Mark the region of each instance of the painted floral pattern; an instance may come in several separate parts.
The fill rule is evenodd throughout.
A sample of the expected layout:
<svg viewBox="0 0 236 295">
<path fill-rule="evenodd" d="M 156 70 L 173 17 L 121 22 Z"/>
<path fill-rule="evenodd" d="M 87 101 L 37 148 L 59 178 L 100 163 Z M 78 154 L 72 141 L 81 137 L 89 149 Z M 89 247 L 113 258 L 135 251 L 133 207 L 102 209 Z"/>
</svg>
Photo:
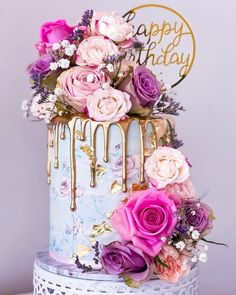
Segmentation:
<svg viewBox="0 0 236 295">
<path fill-rule="evenodd" d="M 66 129 L 66 138 L 59 141 L 59 168 L 55 169 L 53 165 L 54 153 L 54 149 L 51 147 L 52 171 L 52 179 L 50 192 L 51 198 L 51 228 L 50 251 L 51 255 L 61 261 L 73 263 L 73 259 L 76 254 L 78 244 L 92 248 L 91 238 L 90 236 L 94 225 L 98 225 L 104 222 L 110 224 L 109 217 L 118 205 L 120 201 L 126 195 L 121 192 L 121 186 L 116 193 L 111 193 L 111 185 L 115 180 L 119 186 L 121 184 L 122 170 L 122 153 L 120 133 L 119 129 L 112 126 L 110 131 L 109 142 L 109 163 L 103 162 L 103 147 L 104 147 L 102 130 L 98 130 L 97 139 L 97 164 L 102 170 L 100 174 L 96 179 L 96 188 L 90 188 L 90 162 L 86 154 L 81 151 L 80 146 L 90 144 L 89 130 L 86 130 L 87 137 L 85 141 L 76 140 L 77 187 L 76 191 L 77 201 L 77 211 L 73 213 L 69 210 L 71 197 L 70 169 L 69 140 L 69 131 Z M 139 160 L 140 148 L 136 142 L 139 135 L 139 126 L 134 121 L 129 132 L 127 166 L 127 175 L 128 187 L 130 188 L 132 183 L 138 183 L 140 164 Z M 107 244 L 115 240 L 118 236 L 114 231 L 109 233 L 105 233 L 96 239 L 102 244 Z M 80 260 L 91 263 L 94 253 L 92 252 L 81 258 Z"/>
</svg>

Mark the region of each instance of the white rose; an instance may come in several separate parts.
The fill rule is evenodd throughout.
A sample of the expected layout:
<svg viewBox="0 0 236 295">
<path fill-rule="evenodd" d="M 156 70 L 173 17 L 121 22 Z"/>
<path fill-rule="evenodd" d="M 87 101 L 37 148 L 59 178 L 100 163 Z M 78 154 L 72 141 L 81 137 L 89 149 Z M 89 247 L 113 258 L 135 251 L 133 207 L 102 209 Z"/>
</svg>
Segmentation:
<svg viewBox="0 0 236 295">
<path fill-rule="evenodd" d="M 119 43 L 129 39 L 133 37 L 134 29 L 133 31 L 133 26 L 125 21 L 122 17 L 118 15 L 114 12 L 113 13 L 103 12 L 95 12 L 92 19 L 91 26 L 92 33 L 97 34 L 99 34 L 105 36 L 109 38 L 115 42 Z"/>
<path fill-rule="evenodd" d="M 113 55 L 117 55 L 119 51 L 118 52 L 118 47 L 110 40 L 102 36 L 93 36 L 86 39 L 80 44 L 76 53 L 77 54 L 76 59 L 76 64 L 81 65 L 97 66 L 103 64 L 106 57 Z"/>
<path fill-rule="evenodd" d="M 185 159 L 184 155 L 178 150 L 170 147 L 158 147 L 158 149 L 154 151 L 152 155 L 147 159 L 145 163 L 145 167 L 146 173 L 151 183 L 159 189 L 164 188 L 169 184 L 177 183 L 181 183 L 188 179 L 190 174 L 189 170 L 189 166 Z"/>
</svg>

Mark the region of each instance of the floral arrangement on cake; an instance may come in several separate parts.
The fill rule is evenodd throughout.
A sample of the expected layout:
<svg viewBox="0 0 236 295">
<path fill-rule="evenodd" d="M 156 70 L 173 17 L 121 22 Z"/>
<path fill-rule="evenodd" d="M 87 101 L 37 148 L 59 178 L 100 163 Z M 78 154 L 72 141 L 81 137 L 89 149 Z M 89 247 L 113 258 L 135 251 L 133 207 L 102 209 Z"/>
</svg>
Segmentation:
<svg viewBox="0 0 236 295">
<path fill-rule="evenodd" d="M 28 67 L 28 71 L 32 85 L 33 97 L 30 101 L 24 100 L 22 104 L 22 108 L 26 117 L 32 116 L 43 119 L 48 123 L 57 116 L 70 117 L 79 113 L 84 113 L 95 121 L 102 121 L 117 122 L 132 114 L 148 115 L 153 113 L 164 113 L 176 115 L 184 108 L 167 93 L 170 88 L 162 80 L 157 78 L 145 65 L 139 65 L 135 62 L 126 58 L 126 54 L 130 51 L 137 51 L 142 48 L 142 44 L 134 37 L 134 30 L 132 25 L 128 23 L 120 16 L 115 13 L 99 12 L 87 10 L 77 25 L 69 26 L 65 20 L 58 20 L 54 22 L 48 22 L 42 25 L 40 33 L 40 41 L 35 44 L 40 57 Z"/>
<path fill-rule="evenodd" d="M 45 23 L 41 28 L 40 35 L 40 41 L 35 44 L 39 54 L 39 58 L 27 68 L 32 84 L 33 96 L 30 101 L 23 101 L 22 108 L 26 117 L 32 115 L 49 123 L 57 117 L 70 118 L 79 114 L 83 114 L 96 121 L 106 121 L 114 123 L 133 115 L 146 116 L 161 114 L 177 115 L 184 108 L 171 97 L 170 88 L 144 65 L 138 65 L 133 61 L 126 58 L 127 52 L 142 49 L 142 44 L 135 38 L 133 27 L 120 16 L 115 13 L 95 12 L 88 10 L 84 14 L 78 24 L 70 27 L 65 20 Z M 113 213 L 110 220 L 113 228 L 119 233 L 120 239 L 106 245 L 94 245 L 96 253 L 95 262 L 102 265 L 102 269 L 109 274 L 122 276 L 127 284 L 132 287 L 137 287 L 154 276 L 167 281 L 175 282 L 189 273 L 192 264 L 200 261 L 205 262 L 207 258 L 206 252 L 207 248 L 205 236 L 211 231 L 214 217 L 212 209 L 197 197 L 190 176 L 190 164 L 182 153 L 177 149 L 182 143 L 174 147 L 166 146 L 157 148 L 150 157 L 146 157 L 145 166 L 147 185 L 136 185 L 135 189 L 129 192 Z M 94 268 L 81 264 L 78 257 L 75 262 L 77 266 L 85 271 L 90 271 Z"/>
<path fill-rule="evenodd" d="M 214 218 L 212 209 L 197 197 L 190 176 L 190 165 L 184 156 L 179 150 L 169 147 L 158 147 L 151 156 L 146 159 L 145 167 L 149 188 L 142 190 L 139 189 L 131 191 L 114 212 L 111 218 L 112 227 L 120 234 L 120 239 L 102 247 L 100 260 L 104 270 L 110 274 L 122 275 L 125 281 L 129 286 L 138 287 L 143 282 L 150 279 L 154 274 L 160 279 L 173 282 L 176 282 L 190 272 L 191 266 L 199 261 L 206 262 L 207 258 L 206 252 L 208 247 L 204 243 L 206 235 L 211 231 Z"/>
</svg>

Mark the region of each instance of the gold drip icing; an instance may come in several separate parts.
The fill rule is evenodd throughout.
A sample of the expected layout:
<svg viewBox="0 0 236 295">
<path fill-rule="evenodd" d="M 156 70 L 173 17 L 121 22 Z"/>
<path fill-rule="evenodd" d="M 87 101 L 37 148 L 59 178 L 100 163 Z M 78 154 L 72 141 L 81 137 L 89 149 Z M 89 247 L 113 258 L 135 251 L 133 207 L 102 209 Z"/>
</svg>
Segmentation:
<svg viewBox="0 0 236 295">
<path fill-rule="evenodd" d="M 92 152 L 92 156 L 90 158 L 90 168 L 91 172 L 90 187 L 96 187 L 96 176 L 99 177 L 96 153 L 96 141 L 97 135 L 96 135 L 98 127 L 101 126 L 104 134 L 104 153 L 103 158 L 104 162 L 109 162 L 109 130 L 111 125 L 116 125 L 120 129 L 122 144 L 122 183 L 121 188 L 123 192 L 127 192 L 127 137 L 130 126 L 133 121 L 137 121 L 139 125 L 140 137 L 140 183 L 145 183 L 144 170 L 145 154 L 147 133 L 150 124 L 153 135 L 153 142 L 154 148 L 157 148 L 159 140 L 164 136 L 164 120 L 160 118 L 131 117 L 126 119 L 126 120 L 115 123 L 103 122 L 97 122 L 90 119 L 84 115 L 80 115 L 75 117 L 74 117 L 69 121 L 57 119 L 54 123 L 54 141 L 52 134 L 53 130 L 53 126 L 49 126 L 48 133 L 48 147 L 54 146 L 55 160 L 54 165 L 55 169 L 59 167 L 58 151 L 59 139 L 64 140 L 66 135 L 65 129 L 67 124 L 70 132 L 70 150 L 71 172 L 71 202 L 70 207 L 71 211 L 76 211 L 76 167 L 75 144 L 75 140 L 76 138 L 82 141 L 86 140 L 86 126 L 89 121 L 90 125 L 90 148 Z M 50 154 L 48 151 L 48 177 L 50 182 L 50 171 L 51 167 Z M 80 127 L 76 128 L 76 123 L 78 119 L 80 122 Z M 58 137 L 59 133 L 59 126 L 61 126 L 60 138 Z"/>
<path fill-rule="evenodd" d="M 140 183 L 144 183 L 145 181 L 144 175 L 144 171 L 145 153 L 145 146 L 146 134 L 145 121 L 140 121 L 140 126 L 139 124 L 140 130 Z"/>
<path fill-rule="evenodd" d="M 76 122 L 78 119 L 78 117 L 74 117 L 68 124 L 70 132 L 70 153 L 71 171 L 71 200 L 70 209 L 71 211 L 75 211 L 76 209 L 76 165 L 75 146 L 75 132 Z"/>
<path fill-rule="evenodd" d="M 50 184 L 51 182 L 51 152 L 50 148 L 53 146 L 53 133 L 52 126 L 49 125 L 48 128 L 48 153 L 47 157 L 48 155 L 47 166 L 47 174 L 48 178 L 47 183 Z"/>
<path fill-rule="evenodd" d="M 90 164 L 91 176 L 90 186 L 93 187 L 97 186 L 96 185 L 96 131 L 99 125 L 100 124 L 94 121 L 91 121 L 90 124 L 91 124 L 90 127 L 91 141 L 91 145 L 93 153 Z"/>
<path fill-rule="evenodd" d="M 89 121 L 90 123 L 90 119 L 81 116 L 81 124 L 80 139 L 82 141 L 84 141 L 86 136 L 85 137 L 86 126 Z"/>
<path fill-rule="evenodd" d="M 64 140 L 66 137 L 65 128 L 66 130 L 66 124 L 61 124 L 61 130 L 60 139 Z"/>
<path fill-rule="evenodd" d="M 103 125 L 104 137 L 104 157 L 103 159 L 106 164 L 109 160 L 108 154 L 109 144 L 109 131 L 110 123 L 106 123 Z"/>
<path fill-rule="evenodd" d="M 59 144 L 59 128 L 60 124 L 57 124 L 55 127 L 55 138 L 54 151 L 55 159 L 54 164 L 54 168 L 57 168 L 55 169 L 59 168 L 58 150 Z"/>
<path fill-rule="evenodd" d="M 50 147 L 53 147 L 54 143 L 53 138 L 53 126 L 52 125 L 48 125 L 48 129 L 50 129 L 50 137 L 48 138 L 49 142 L 48 143 Z"/>
<path fill-rule="evenodd" d="M 120 128 L 122 140 L 122 190 L 123 192 L 127 192 L 127 160 L 126 162 L 127 154 L 127 138 L 129 127 L 131 123 L 132 120 L 128 120 L 130 119 L 117 123 L 116 123 Z"/>
</svg>

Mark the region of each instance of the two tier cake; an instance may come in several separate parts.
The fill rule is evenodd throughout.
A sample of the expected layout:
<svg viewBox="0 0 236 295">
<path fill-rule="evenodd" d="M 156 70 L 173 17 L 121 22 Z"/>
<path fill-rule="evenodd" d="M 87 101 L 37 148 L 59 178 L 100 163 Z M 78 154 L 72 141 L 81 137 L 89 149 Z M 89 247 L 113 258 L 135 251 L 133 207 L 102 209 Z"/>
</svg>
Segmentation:
<svg viewBox="0 0 236 295">
<path fill-rule="evenodd" d="M 40 58 L 28 67 L 34 93 L 31 101 L 24 101 L 22 106 L 26 116 L 33 116 L 45 120 L 48 126 L 48 182 L 50 186 L 50 242 L 49 251 L 39 253 L 35 261 L 34 278 L 34 295 L 47 294 L 181 294 L 199 294 L 197 261 L 206 261 L 204 238 L 212 228 L 213 214 L 211 209 L 198 198 L 190 177 L 190 163 L 178 149 L 182 144 L 175 133 L 173 117 L 183 110 L 180 104 L 173 99 L 169 87 L 146 67 L 126 58 L 131 51 L 133 56 L 143 45 L 135 38 L 133 26 L 115 13 L 95 12 L 88 10 L 83 15 L 78 24 L 72 27 L 63 20 L 45 23 L 41 28 L 39 41 L 36 45 Z"/>
</svg>

